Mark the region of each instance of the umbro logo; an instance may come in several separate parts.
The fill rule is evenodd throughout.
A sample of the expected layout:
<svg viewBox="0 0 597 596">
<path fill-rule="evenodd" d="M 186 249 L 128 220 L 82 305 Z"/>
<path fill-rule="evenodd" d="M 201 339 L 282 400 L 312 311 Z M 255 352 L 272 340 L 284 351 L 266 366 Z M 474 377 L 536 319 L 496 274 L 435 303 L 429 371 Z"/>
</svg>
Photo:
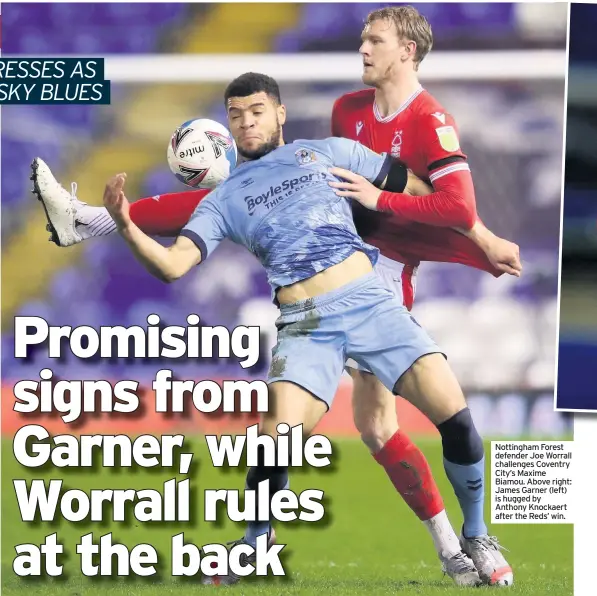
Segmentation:
<svg viewBox="0 0 597 596">
<path fill-rule="evenodd" d="M 363 123 L 364 122 L 360 121 L 356 123 L 356 135 L 358 136 L 360 133 L 363 127 Z"/>
</svg>

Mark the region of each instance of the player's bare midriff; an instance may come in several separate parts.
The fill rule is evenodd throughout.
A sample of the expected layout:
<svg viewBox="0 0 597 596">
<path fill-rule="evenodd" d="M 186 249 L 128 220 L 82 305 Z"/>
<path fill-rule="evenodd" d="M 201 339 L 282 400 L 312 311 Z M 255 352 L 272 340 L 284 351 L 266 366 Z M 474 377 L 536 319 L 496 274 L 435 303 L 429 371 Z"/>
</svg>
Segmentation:
<svg viewBox="0 0 597 596">
<path fill-rule="evenodd" d="M 352 254 L 343 261 L 305 280 L 280 288 L 277 292 L 277 299 L 280 304 L 288 304 L 316 297 L 335 290 L 374 270 L 370 260 L 363 252 L 357 251 Z"/>
</svg>

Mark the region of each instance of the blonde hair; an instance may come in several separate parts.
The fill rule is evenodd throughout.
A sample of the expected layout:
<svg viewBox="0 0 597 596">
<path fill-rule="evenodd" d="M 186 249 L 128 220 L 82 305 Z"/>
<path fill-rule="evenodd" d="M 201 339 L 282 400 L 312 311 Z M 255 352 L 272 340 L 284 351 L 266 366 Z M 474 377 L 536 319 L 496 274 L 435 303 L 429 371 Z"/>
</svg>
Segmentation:
<svg viewBox="0 0 597 596">
<path fill-rule="evenodd" d="M 432 48 L 433 44 L 433 36 L 430 24 L 425 17 L 418 12 L 414 7 L 410 6 L 386 7 L 375 10 L 368 14 L 365 24 L 365 26 L 371 25 L 375 21 L 384 20 L 394 24 L 398 35 L 400 39 L 404 39 L 416 42 L 416 47 L 414 59 L 415 69 L 418 69 L 419 65 Z"/>
</svg>

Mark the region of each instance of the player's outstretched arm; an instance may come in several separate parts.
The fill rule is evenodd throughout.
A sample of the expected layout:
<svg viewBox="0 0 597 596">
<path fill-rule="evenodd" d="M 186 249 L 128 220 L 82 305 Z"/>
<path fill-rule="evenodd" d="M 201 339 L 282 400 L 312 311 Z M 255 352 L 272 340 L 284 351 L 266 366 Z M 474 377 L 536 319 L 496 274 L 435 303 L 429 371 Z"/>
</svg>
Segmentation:
<svg viewBox="0 0 597 596">
<path fill-rule="evenodd" d="M 393 213 L 406 220 L 431 226 L 449 228 L 458 227 L 468 230 L 472 228 L 477 218 L 474 187 L 469 167 L 459 145 L 455 124 L 450 115 L 437 112 L 420 117 L 417 123 L 418 141 L 422 155 L 428 165 L 428 174 L 434 189 L 432 193 L 386 187 L 377 197 L 375 204 L 362 202 L 362 197 L 357 196 L 353 197 L 369 209 Z"/>
<path fill-rule="evenodd" d="M 334 187 L 336 194 L 356 200 L 368 209 L 395 213 L 408 220 L 438 227 L 458 227 L 470 231 L 476 219 L 474 200 L 470 201 L 466 198 L 472 194 L 472 180 L 471 185 L 471 193 L 462 193 L 451 188 L 443 188 L 442 190 L 432 187 L 408 170 L 406 184 L 402 192 L 397 192 L 383 183 L 378 188 L 364 177 L 342 168 L 335 167 L 329 171 L 344 182 L 331 182 L 330 186 Z"/>
<path fill-rule="evenodd" d="M 522 268 L 518 245 L 497 236 L 487 229 L 477 217 L 470 227 L 449 226 L 456 231 L 467 237 L 483 250 L 489 260 L 496 269 L 517 277 L 521 276 Z M 329 171 L 338 178 L 342 178 L 344 182 L 330 182 L 337 195 L 355 199 L 368 209 L 378 210 L 378 202 L 383 191 L 375 186 L 362 176 L 341 168 L 333 168 Z M 400 196 L 435 198 L 438 193 L 430 186 L 411 172 L 408 172 L 406 187 Z M 387 193 L 393 195 L 398 193 Z"/>
<path fill-rule="evenodd" d="M 454 172 L 449 179 L 433 182 L 433 192 L 422 194 L 390 192 L 386 190 L 381 192 L 377 205 L 377 211 L 394 213 L 411 221 L 439 227 L 459 227 L 470 230 L 476 219 L 476 208 L 472 180 L 469 172 Z"/>
<path fill-rule="evenodd" d="M 121 234 L 137 259 L 151 274 L 165 282 L 171 282 L 181 277 L 201 261 L 201 251 L 192 241 L 185 237 L 178 237 L 174 245 L 167 247 L 161 245 L 141 231 L 132 221 L 130 215 L 130 205 L 123 192 L 126 174 L 118 174 L 109 180 L 104 193 L 104 204 Z"/>
</svg>

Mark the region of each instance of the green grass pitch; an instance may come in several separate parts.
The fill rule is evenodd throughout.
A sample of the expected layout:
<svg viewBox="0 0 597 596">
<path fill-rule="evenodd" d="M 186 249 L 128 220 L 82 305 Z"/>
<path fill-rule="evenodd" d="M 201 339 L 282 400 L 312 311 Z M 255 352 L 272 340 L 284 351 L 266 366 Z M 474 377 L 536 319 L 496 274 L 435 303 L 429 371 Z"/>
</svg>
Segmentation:
<svg viewBox="0 0 597 596">
<path fill-rule="evenodd" d="M 333 469 L 291 472 L 291 488 L 296 492 L 309 488 L 325 490 L 326 519 L 318 524 L 277 524 L 279 543 L 286 543 L 284 562 L 288 577 L 247 581 L 227 589 L 238 594 L 300 594 L 377 595 L 392 594 L 444 595 L 461 594 L 472 589 L 457 588 L 442 573 L 427 531 L 397 495 L 383 471 L 357 440 L 335 441 Z M 63 478 L 68 488 L 158 488 L 166 480 L 175 476 L 171 471 L 98 470 L 94 472 L 47 470 L 41 475 L 22 468 L 13 459 L 11 442 L 4 439 L 2 458 L 2 592 L 6 595 L 81 596 L 137 595 L 142 596 L 190 595 L 219 588 L 200 586 L 197 582 L 170 577 L 170 537 L 185 531 L 185 539 L 200 544 L 232 540 L 242 535 L 242 528 L 228 521 L 216 524 L 143 524 L 139 523 L 71 524 L 66 522 L 38 525 L 21 523 L 12 484 L 14 478 Z M 490 529 L 509 550 L 506 554 L 515 571 L 515 584 L 509 594 L 572 596 L 573 591 L 573 533 L 571 525 L 495 525 Z M 114 540 L 131 547 L 139 543 L 151 543 L 160 553 L 161 576 L 143 579 L 85 578 L 79 570 L 75 546 L 80 536 L 93 531 L 95 538 L 112 531 Z M 30 542 L 41 544 L 45 536 L 56 531 L 67 552 L 66 579 L 22 579 L 12 572 L 15 545 Z M 203 489 L 243 488 L 245 470 L 213 469 L 202 438 L 196 437 L 192 440 L 196 455 L 192 470 L 196 510 L 199 517 Z M 459 529 L 461 518 L 457 504 L 443 471 L 439 441 L 421 440 L 420 444 L 434 469 L 453 524 Z"/>
</svg>

